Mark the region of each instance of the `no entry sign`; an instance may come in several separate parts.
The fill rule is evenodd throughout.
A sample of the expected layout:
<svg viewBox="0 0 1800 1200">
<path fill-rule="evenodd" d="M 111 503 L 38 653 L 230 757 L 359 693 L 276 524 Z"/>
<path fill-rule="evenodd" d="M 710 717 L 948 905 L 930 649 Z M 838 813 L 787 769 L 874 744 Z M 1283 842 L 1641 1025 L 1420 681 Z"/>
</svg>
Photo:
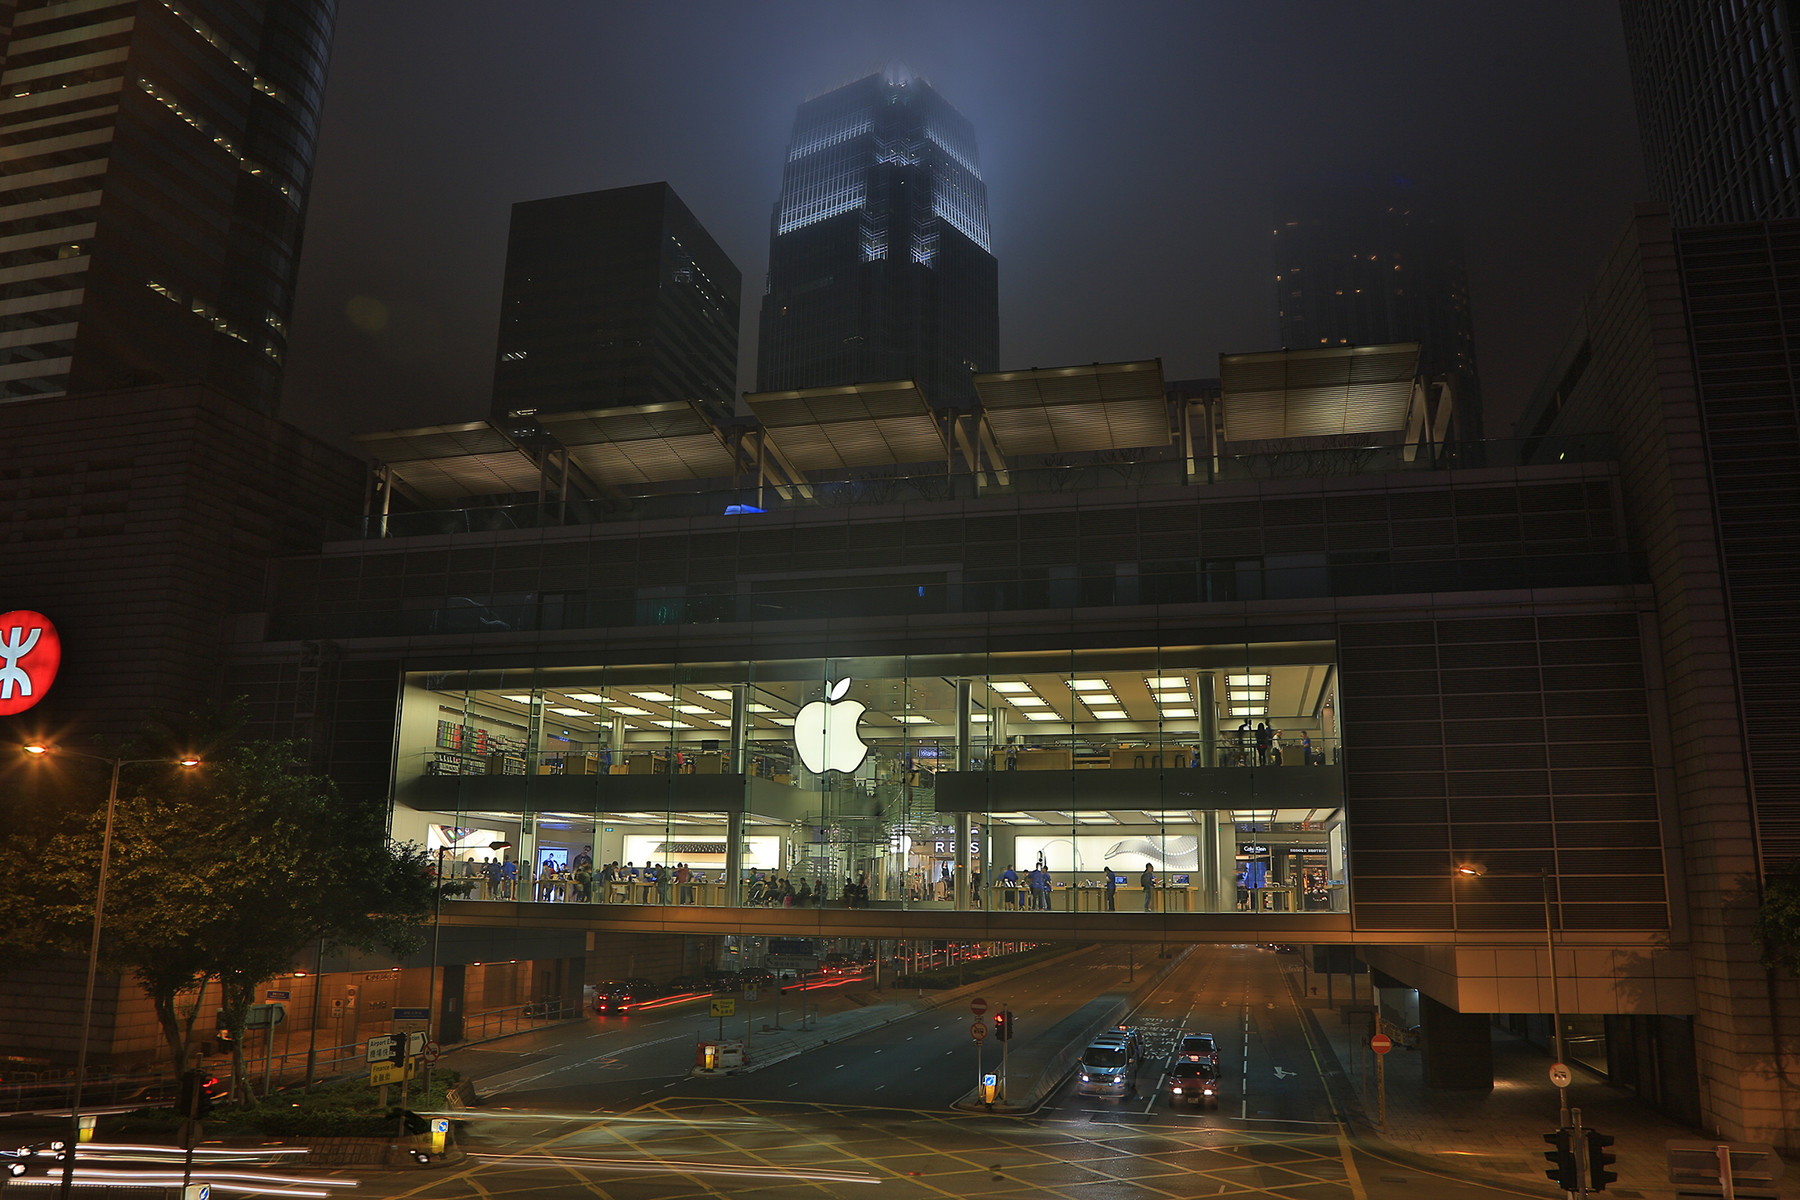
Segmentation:
<svg viewBox="0 0 1800 1200">
<path fill-rule="evenodd" d="M 1377 1033 L 1370 1039 L 1370 1047 L 1377 1054 L 1384 1055 L 1390 1051 L 1392 1046 L 1391 1038 L 1387 1034 Z"/>
<path fill-rule="evenodd" d="M 970 1003 L 970 1010 L 973 1015 L 977 1017 L 984 1015 L 988 1007 L 987 1002 L 982 998 L 977 997 L 972 999 Z"/>
</svg>

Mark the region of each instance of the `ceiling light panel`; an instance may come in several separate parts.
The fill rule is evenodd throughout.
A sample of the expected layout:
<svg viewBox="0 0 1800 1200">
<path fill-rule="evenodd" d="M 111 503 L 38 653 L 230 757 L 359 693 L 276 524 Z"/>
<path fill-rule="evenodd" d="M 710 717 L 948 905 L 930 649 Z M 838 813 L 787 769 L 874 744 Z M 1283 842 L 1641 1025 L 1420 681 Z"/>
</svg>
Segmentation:
<svg viewBox="0 0 1800 1200">
<path fill-rule="evenodd" d="M 1271 676 L 1264 674 L 1254 675 L 1246 674 L 1240 675 L 1235 674 L 1227 676 L 1228 687 L 1253 687 L 1266 688 L 1270 686 Z"/>
<path fill-rule="evenodd" d="M 591 717 L 592 713 L 579 709 L 567 707 L 551 707 L 550 712 L 560 715 L 569 716 Z"/>
<path fill-rule="evenodd" d="M 1267 708 L 1263 706 L 1236 706 L 1231 708 L 1230 715 L 1238 717 L 1249 716 L 1263 716 L 1267 714 Z"/>
<path fill-rule="evenodd" d="M 1030 685 L 1023 682 L 995 682 L 988 685 L 993 691 L 1005 694 L 1023 693 L 1031 691 Z"/>
<path fill-rule="evenodd" d="M 709 715 L 714 711 L 708 707 L 690 704 L 678 704 L 674 706 L 675 711 L 686 714 L 698 714 Z"/>
<path fill-rule="evenodd" d="M 502 698 L 515 703 L 529 705 L 533 699 L 532 695 L 524 694 L 506 694 Z"/>
<path fill-rule="evenodd" d="M 1023 715 L 1029 720 L 1036 721 L 1054 721 L 1061 720 L 1060 716 L 1053 712 L 1026 711 Z"/>
<path fill-rule="evenodd" d="M 607 704 L 607 698 L 598 694 L 583 692 L 565 693 L 570 700 L 592 704 Z"/>
<path fill-rule="evenodd" d="M 906 724 L 928 724 L 933 723 L 931 718 L 925 716 L 915 715 L 903 715 L 893 718 L 898 722 Z"/>
<path fill-rule="evenodd" d="M 1110 691 L 1108 683 L 1103 679 L 1080 679 L 1069 681 L 1069 686 L 1072 690 L 1080 692 Z"/>
<path fill-rule="evenodd" d="M 1019 696 L 1009 698 L 1014 705 L 1023 708 L 1031 708 L 1048 707 L 1047 701 L 1035 696 Z"/>
<path fill-rule="evenodd" d="M 1150 677 L 1145 680 L 1151 690 L 1157 690 L 1170 687 L 1186 688 L 1188 682 L 1186 676 L 1177 676 L 1173 677 Z"/>
<path fill-rule="evenodd" d="M 1095 710 L 1092 715 L 1098 720 L 1122 720 L 1127 719 L 1127 713 L 1121 709 L 1109 709 L 1107 710 Z"/>
<path fill-rule="evenodd" d="M 648 710 L 627 706 L 618 706 L 613 708 L 613 712 L 618 715 L 633 716 L 643 716 L 650 715 Z"/>
<path fill-rule="evenodd" d="M 1191 718 L 1195 716 L 1195 710 L 1189 706 L 1185 708 L 1166 708 L 1162 710 L 1162 715 L 1166 718 Z"/>
<path fill-rule="evenodd" d="M 674 696 L 665 692 L 655 691 L 631 692 L 634 697 L 642 700 L 659 703 L 665 703 L 675 700 Z"/>
<path fill-rule="evenodd" d="M 732 699 L 732 691 L 724 689 L 699 689 L 698 694 L 706 698 L 718 701 L 728 701 Z"/>
</svg>

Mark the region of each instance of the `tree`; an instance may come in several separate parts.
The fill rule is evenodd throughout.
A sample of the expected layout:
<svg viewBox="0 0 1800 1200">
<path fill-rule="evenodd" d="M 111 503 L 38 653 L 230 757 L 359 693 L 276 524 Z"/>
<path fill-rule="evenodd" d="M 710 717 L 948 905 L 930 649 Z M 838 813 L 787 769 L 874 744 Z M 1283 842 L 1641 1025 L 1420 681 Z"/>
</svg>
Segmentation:
<svg viewBox="0 0 1800 1200">
<path fill-rule="evenodd" d="M 1800 861 L 1767 878 L 1763 892 L 1763 899 L 1753 925 L 1753 935 L 1762 945 L 1761 963 L 1767 969 L 1785 968 L 1792 973 L 1800 974 Z"/>
<path fill-rule="evenodd" d="M 293 746 L 278 742 L 216 746 L 202 768 L 187 774 L 140 767 L 123 780 L 116 812 L 103 945 L 104 961 L 114 969 L 131 971 L 152 1001 L 176 1072 L 184 1068 L 200 1000 L 182 1010 L 181 995 L 214 979 L 233 1048 L 233 1089 L 241 1099 L 251 1095 L 243 1054 L 246 1021 L 260 984 L 288 970 L 303 951 L 322 942 L 403 953 L 423 943 L 419 927 L 430 913 L 433 886 L 424 852 L 388 841 L 383 809 L 347 801 L 329 780 L 307 774 Z M 29 876 L 0 882 L 0 917 L 17 911 L 41 947 L 85 948 L 104 812 L 90 811 L 83 817 L 53 824 L 27 852 L 38 865 Z"/>
</svg>

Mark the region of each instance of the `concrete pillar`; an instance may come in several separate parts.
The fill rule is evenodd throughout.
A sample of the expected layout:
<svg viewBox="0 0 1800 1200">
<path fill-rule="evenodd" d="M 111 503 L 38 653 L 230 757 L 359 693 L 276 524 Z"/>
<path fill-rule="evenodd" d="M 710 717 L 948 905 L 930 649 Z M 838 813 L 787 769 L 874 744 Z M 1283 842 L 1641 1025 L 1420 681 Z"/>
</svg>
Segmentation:
<svg viewBox="0 0 1800 1200">
<path fill-rule="evenodd" d="M 1201 764 L 1205 767 L 1216 766 L 1218 727 L 1215 686 L 1217 677 L 1211 672 L 1203 672 L 1198 675 L 1197 682 L 1196 708 L 1201 749 Z"/>
<path fill-rule="evenodd" d="M 742 878 L 743 874 L 742 853 L 744 842 L 744 814 L 740 809 L 727 812 L 725 905 L 733 907 L 742 905 Z M 748 789 L 746 780 L 746 802 Z"/>
<path fill-rule="evenodd" d="M 1485 1090 L 1493 1088 L 1493 1064 L 1490 1014 L 1458 1012 L 1422 993 L 1419 997 L 1420 1013 L 1420 1042 L 1425 1087 L 1452 1090 Z"/>
<path fill-rule="evenodd" d="M 448 1045 L 463 1040 L 464 992 L 466 968 L 463 964 L 442 966 L 441 973 L 439 1004 L 440 1008 L 436 1027 L 440 1044 Z"/>
<path fill-rule="evenodd" d="M 731 753 L 728 766 L 731 773 L 749 774 L 747 751 L 749 685 L 741 683 L 732 685 L 730 740 Z"/>
<path fill-rule="evenodd" d="M 955 814 L 955 843 L 954 904 L 959 911 L 970 907 L 970 816 L 966 811 Z M 972 688 L 970 679 L 959 679 L 956 684 L 956 738 L 954 764 L 958 772 L 969 771 L 970 761 Z"/>
</svg>

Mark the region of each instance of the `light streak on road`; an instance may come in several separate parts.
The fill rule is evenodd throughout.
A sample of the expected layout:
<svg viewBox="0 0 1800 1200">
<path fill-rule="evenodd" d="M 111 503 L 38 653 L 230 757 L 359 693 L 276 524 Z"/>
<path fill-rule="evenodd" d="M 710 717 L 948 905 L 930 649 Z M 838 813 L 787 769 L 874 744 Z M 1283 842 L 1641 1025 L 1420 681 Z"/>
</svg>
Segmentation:
<svg viewBox="0 0 1800 1200">
<path fill-rule="evenodd" d="M 481 1163 L 510 1166 L 538 1166 L 643 1173 L 667 1173 L 693 1175 L 710 1175 L 757 1179 L 786 1180 L 814 1183 L 854 1183 L 877 1184 L 882 1178 L 865 1172 L 856 1172 L 723 1164 L 662 1159 L 619 1159 L 556 1155 L 527 1155 L 471 1154 L 471 1158 Z"/>
</svg>

